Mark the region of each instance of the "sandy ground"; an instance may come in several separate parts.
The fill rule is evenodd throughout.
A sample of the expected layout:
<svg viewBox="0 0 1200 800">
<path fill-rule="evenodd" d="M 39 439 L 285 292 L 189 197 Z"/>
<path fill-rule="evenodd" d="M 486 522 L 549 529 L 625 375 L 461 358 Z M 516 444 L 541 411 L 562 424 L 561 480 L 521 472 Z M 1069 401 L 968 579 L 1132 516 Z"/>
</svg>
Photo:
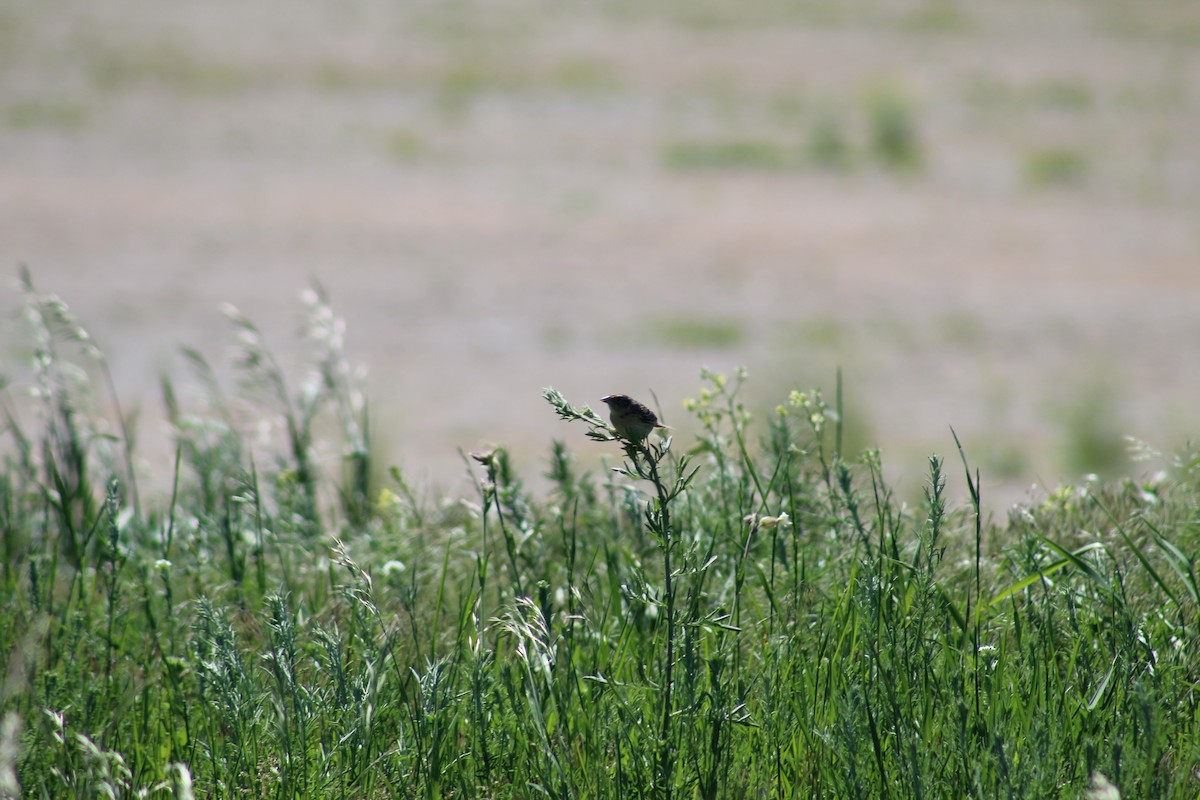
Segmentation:
<svg viewBox="0 0 1200 800">
<path fill-rule="evenodd" d="M 749 368 L 748 402 L 766 412 L 792 388 L 833 387 L 836 368 L 844 371 L 852 441 L 881 447 L 902 492 L 918 493 L 929 453 L 953 455 L 952 424 L 983 471 L 986 491 L 1005 501 L 1086 472 L 1086 439 L 1131 434 L 1170 450 L 1200 426 L 1195 352 L 1200 332 L 1200 6 L 1186 0 L 991 2 L 745 3 L 618 4 L 305 2 L 279 8 L 223 1 L 181 8 L 140 0 L 71 6 L 0 0 L 0 263 L 15 279 L 0 289 L 0 370 L 21 378 L 30 343 L 17 318 L 16 270 L 27 264 L 39 289 L 62 295 L 106 350 L 125 402 L 142 404 L 145 453 L 153 469 L 165 438 L 157 387 L 164 372 L 192 392 L 178 348 L 189 345 L 222 363 L 233 339 L 218 307 L 227 300 L 251 317 L 298 375 L 304 353 L 295 339 L 301 289 L 318 280 L 347 322 L 350 357 L 368 367 L 374 429 L 385 461 L 455 493 L 464 479 L 459 452 L 490 441 L 509 445 L 525 472 L 538 473 L 552 437 L 570 437 L 585 455 L 595 447 L 555 418 L 539 395 L 547 384 L 586 404 L 613 390 L 659 397 L 668 423 L 687 433 L 683 398 L 697 394 L 700 368 Z M 874 112 L 898 103 L 916 140 L 917 166 L 893 170 L 872 140 Z M 812 154 L 823 130 L 843 145 L 841 165 Z"/>
</svg>

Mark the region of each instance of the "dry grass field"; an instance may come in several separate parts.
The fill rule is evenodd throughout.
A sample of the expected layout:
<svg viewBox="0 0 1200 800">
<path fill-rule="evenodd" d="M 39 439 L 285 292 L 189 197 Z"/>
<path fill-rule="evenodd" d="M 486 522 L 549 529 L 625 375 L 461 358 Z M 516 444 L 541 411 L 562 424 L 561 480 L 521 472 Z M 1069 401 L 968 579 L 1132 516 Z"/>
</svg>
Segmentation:
<svg viewBox="0 0 1200 800">
<path fill-rule="evenodd" d="M 146 452 L 165 438 L 157 386 L 163 372 L 190 388 L 182 344 L 220 363 L 233 340 L 219 306 L 228 300 L 255 321 L 300 376 L 304 347 L 294 339 L 302 289 L 318 281 L 347 321 L 350 356 L 368 366 L 374 435 L 389 462 L 454 492 L 464 470 L 457 451 L 488 440 L 506 443 L 529 472 L 563 430 L 540 396 L 547 384 L 594 406 L 606 392 L 656 393 L 668 423 L 688 431 L 682 399 L 697 392 L 699 367 L 750 369 L 749 403 L 765 414 L 793 388 L 833 390 L 837 367 L 844 373 L 848 434 L 855 446 L 880 445 L 902 492 L 919 492 L 928 452 L 953 453 L 952 425 L 983 472 L 985 494 L 1009 499 L 1087 472 L 1123 469 L 1125 433 L 1168 450 L 1200 426 L 1200 313 L 1200 6 L 1190 0 L 751 2 L 471 3 L 311 2 L 277 5 L 219 2 L 181 6 L 135 0 L 70 5 L 0 0 L 0 262 L 2 266 L 0 372 L 20 376 L 30 350 L 19 320 L 15 275 L 26 264 L 39 288 L 63 296 L 105 349 L 126 404 L 140 403 Z"/>
</svg>

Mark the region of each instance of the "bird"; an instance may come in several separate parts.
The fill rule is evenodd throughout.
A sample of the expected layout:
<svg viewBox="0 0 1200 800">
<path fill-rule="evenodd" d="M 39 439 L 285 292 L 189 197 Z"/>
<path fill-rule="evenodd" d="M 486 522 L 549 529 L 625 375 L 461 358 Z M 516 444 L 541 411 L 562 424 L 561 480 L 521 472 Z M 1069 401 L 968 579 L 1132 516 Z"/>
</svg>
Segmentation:
<svg viewBox="0 0 1200 800">
<path fill-rule="evenodd" d="M 609 407 L 612 426 L 620 437 L 634 443 L 642 443 L 655 428 L 663 428 L 654 412 L 641 403 L 624 394 L 611 394 L 600 399 Z"/>
</svg>

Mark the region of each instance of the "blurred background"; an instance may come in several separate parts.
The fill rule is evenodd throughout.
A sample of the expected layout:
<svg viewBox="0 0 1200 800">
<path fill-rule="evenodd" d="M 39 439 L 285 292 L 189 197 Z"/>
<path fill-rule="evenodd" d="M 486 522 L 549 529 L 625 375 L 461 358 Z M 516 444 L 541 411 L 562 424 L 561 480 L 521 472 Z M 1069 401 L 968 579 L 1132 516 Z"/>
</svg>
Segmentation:
<svg viewBox="0 0 1200 800">
<path fill-rule="evenodd" d="M 452 493 L 462 490 L 466 472 L 458 452 L 492 442 L 508 445 L 523 473 L 537 474 L 555 436 L 590 458 L 601 448 L 558 420 L 540 396 L 547 384 L 594 408 L 611 391 L 658 399 L 666 422 L 687 435 L 683 398 L 698 394 L 700 368 L 749 370 L 746 403 L 766 415 L 795 388 L 834 391 L 837 368 L 843 372 L 848 445 L 879 446 L 903 496 L 921 492 L 929 453 L 956 457 L 950 426 L 959 433 L 992 501 L 1016 499 L 1086 474 L 1130 471 L 1125 434 L 1170 451 L 1200 426 L 1200 5 L 1192 0 L 741 0 L 591 3 L 339 0 L 284 3 L 0 0 L 0 364 L 0 373 L 20 375 L 32 347 L 19 319 L 18 268 L 27 266 L 38 289 L 62 296 L 105 350 L 124 404 L 141 406 L 142 455 L 171 452 L 158 385 L 170 374 L 186 400 L 197 388 L 179 351 L 185 345 L 226 364 L 234 335 L 219 306 L 228 300 L 254 321 L 290 369 L 303 369 L 299 292 L 319 282 L 346 323 L 349 357 L 365 366 L 378 461 Z"/>
</svg>

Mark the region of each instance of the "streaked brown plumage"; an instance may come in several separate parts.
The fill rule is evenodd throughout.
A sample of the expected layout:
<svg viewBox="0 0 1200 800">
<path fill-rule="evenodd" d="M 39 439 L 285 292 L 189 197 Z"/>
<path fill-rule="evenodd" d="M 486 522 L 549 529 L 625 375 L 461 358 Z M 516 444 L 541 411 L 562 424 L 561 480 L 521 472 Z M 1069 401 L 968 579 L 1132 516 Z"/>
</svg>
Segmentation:
<svg viewBox="0 0 1200 800">
<path fill-rule="evenodd" d="M 655 413 L 639 402 L 624 394 L 612 394 L 601 399 L 610 409 L 610 421 L 620 437 L 636 443 L 644 441 L 655 428 L 662 428 Z"/>
</svg>

